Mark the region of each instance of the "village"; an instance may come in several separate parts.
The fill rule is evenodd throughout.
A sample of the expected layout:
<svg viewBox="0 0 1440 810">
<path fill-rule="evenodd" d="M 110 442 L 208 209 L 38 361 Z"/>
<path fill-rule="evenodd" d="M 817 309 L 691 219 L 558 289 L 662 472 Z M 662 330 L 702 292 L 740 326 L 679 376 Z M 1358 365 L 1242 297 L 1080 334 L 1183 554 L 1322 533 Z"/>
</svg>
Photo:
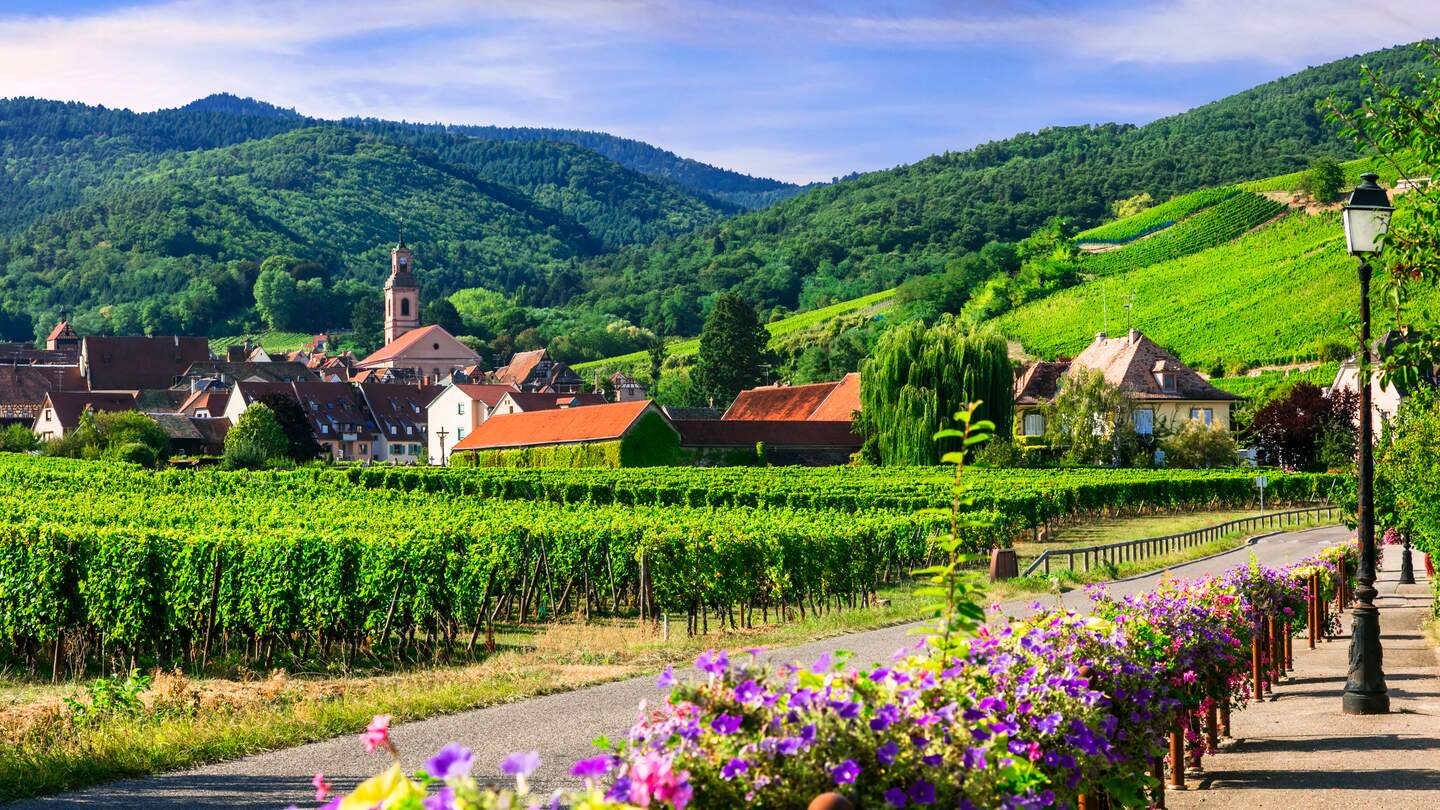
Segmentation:
<svg viewBox="0 0 1440 810">
<path fill-rule="evenodd" d="M 517 352 L 498 368 L 486 369 L 479 355 L 440 326 L 421 324 L 420 288 L 412 250 L 402 240 L 391 250 L 391 269 L 385 285 L 385 345 L 365 358 L 331 350 L 331 336 L 318 333 L 300 350 L 273 353 L 247 343 L 229 346 L 217 356 L 203 336 L 81 336 L 63 319 L 52 328 L 42 348 L 19 343 L 0 345 L 0 421 L 28 426 L 43 441 L 58 440 L 76 429 L 85 413 L 136 411 L 153 419 L 170 439 L 174 464 L 191 465 L 222 456 L 226 434 L 252 404 L 266 397 L 288 398 L 301 408 L 325 460 L 359 463 L 514 466 L 516 453 L 539 448 L 577 448 L 623 442 L 646 425 L 647 444 L 660 447 L 648 463 L 824 465 L 847 464 L 863 443 L 852 421 L 861 410 L 860 374 L 853 372 L 831 382 L 799 385 L 771 384 L 744 391 L 724 407 L 676 407 L 654 403 L 642 383 L 624 372 L 589 381 L 542 349 Z M 1208 428 L 1230 430 L 1232 409 L 1242 398 L 1220 389 L 1137 330 L 1113 337 L 1102 333 L 1076 358 L 1020 365 L 1015 382 L 1015 434 L 1021 442 L 1039 442 L 1047 433 L 1043 406 L 1055 398 L 1070 368 L 1097 371 L 1133 400 L 1133 428 L 1139 436 L 1151 435 L 1158 426 L 1197 421 Z M 1341 370 L 1353 388 L 1354 363 Z M 1395 407 L 1392 398 L 1378 397 L 1377 406 Z"/>
</svg>

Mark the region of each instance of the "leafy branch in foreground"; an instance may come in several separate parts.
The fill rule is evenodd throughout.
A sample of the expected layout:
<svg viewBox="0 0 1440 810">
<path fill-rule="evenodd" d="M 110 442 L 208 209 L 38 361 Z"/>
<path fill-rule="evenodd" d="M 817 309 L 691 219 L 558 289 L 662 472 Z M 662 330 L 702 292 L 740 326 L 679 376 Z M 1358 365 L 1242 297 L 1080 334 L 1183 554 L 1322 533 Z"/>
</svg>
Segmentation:
<svg viewBox="0 0 1440 810">
<path fill-rule="evenodd" d="M 941 461 L 955 467 L 949 531 L 936 542 L 946 555 L 946 562 L 918 570 L 916 574 L 929 576 L 929 584 L 920 590 L 920 595 L 945 600 L 934 605 L 936 621 L 924 631 L 930 634 L 930 643 L 939 654 L 949 657 L 958 652 L 960 637 L 971 635 L 984 620 L 986 614 L 974 596 L 983 591 L 978 575 L 961 569 L 961 564 L 978 559 L 978 555 L 960 553 L 964 544 L 962 529 L 982 529 L 990 527 L 990 521 L 977 516 L 972 510 L 976 498 L 966 490 L 963 477 L 967 452 L 992 438 L 995 427 L 993 422 L 974 417 L 983 402 L 976 400 L 954 415 L 961 428 L 941 429 L 932 436 L 936 442 L 949 439 L 959 440 L 961 449 L 942 454 Z"/>
</svg>

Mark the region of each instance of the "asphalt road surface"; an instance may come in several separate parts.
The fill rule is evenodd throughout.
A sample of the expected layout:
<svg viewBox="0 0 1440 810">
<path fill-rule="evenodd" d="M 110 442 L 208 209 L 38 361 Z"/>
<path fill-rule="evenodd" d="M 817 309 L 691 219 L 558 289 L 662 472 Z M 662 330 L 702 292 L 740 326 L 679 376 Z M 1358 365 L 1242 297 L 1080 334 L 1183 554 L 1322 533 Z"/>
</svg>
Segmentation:
<svg viewBox="0 0 1440 810">
<path fill-rule="evenodd" d="M 663 693 L 647 676 L 394 726 L 390 736 L 403 754 L 406 772 L 414 770 L 447 742 L 458 741 L 474 750 L 477 777 L 492 773 L 501 782 L 496 766 L 510 752 L 539 750 L 542 767 L 530 783 L 542 795 L 571 782 L 567 769 L 575 760 L 595 754 L 590 742 L 601 735 L 620 738 L 634 722 L 640 702 L 661 700 Z M 159 810 L 239 808 L 278 810 L 290 804 L 313 807 L 312 775 L 323 771 L 338 789 L 347 790 L 388 764 L 383 755 L 365 755 L 357 731 L 353 735 L 178 772 L 114 782 L 106 785 L 5 806 L 7 810 L 56 810 L 60 808 L 106 808 L 110 810 Z M 1169 569 L 1181 577 L 1217 573 L 1247 560 L 1252 553 L 1264 564 L 1287 564 L 1349 536 L 1342 526 L 1273 535 L 1229 552 Z M 901 647 L 918 643 L 907 625 L 842 636 L 770 652 L 766 657 L 775 662 L 812 661 L 823 653 L 846 649 L 854 654 L 853 662 L 862 666 L 887 659 Z M 1110 591 L 1118 596 L 1152 588 L 1164 571 L 1112 583 Z M 1081 590 L 1064 594 L 1064 603 L 1076 610 L 1087 610 L 1089 601 Z M 1004 612 L 1017 615 L 1030 611 L 1034 598 L 1001 605 Z M 1052 606 L 1058 597 L 1046 596 L 1039 600 Z"/>
</svg>

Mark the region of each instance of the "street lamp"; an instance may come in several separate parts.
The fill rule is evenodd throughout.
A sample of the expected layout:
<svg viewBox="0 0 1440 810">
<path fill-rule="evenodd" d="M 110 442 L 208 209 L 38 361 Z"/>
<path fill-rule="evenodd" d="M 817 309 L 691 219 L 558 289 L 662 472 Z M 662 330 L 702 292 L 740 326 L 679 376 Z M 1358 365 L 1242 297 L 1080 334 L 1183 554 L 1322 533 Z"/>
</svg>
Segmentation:
<svg viewBox="0 0 1440 810">
<path fill-rule="evenodd" d="M 1381 249 L 1393 210 L 1385 190 L 1377 185 L 1377 174 L 1368 173 L 1361 175 L 1361 183 L 1350 194 L 1343 208 L 1344 227 L 1348 252 L 1359 259 L 1361 333 L 1358 359 L 1359 415 L 1358 502 L 1357 517 L 1360 558 L 1353 611 L 1350 667 L 1342 703 L 1345 714 L 1383 714 L 1389 712 L 1389 700 L 1382 667 L 1382 649 L 1378 610 L 1375 606 L 1375 555 L 1373 442 L 1370 354 L 1371 324 L 1369 300 L 1371 269 L 1367 258 Z"/>
</svg>

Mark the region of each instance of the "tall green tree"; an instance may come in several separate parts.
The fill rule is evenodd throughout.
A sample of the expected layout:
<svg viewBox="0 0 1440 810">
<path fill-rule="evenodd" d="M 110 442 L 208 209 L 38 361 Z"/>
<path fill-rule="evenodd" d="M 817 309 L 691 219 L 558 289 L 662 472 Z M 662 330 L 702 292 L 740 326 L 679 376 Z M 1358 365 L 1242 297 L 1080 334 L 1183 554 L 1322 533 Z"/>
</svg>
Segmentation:
<svg viewBox="0 0 1440 810">
<path fill-rule="evenodd" d="M 255 301 L 260 314 L 272 329 L 287 330 L 295 327 L 300 313 L 300 299 L 298 285 L 294 278 L 283 270 L 272 267 L 261 272 L 256 281 L 254 288 Z"/>
<path fill-rule="evenodd" d="M 759 322 L 753 307 L 737 294 L 724 293 L 718 296 L 702 330 L 694 379 L 702 395 L 721 406 L 729 402 L 742 390 L 756 385 L 763 380 L 769 335 Z"/>
<path fill-rule="evenodd" d="M 323 451 L 316 438 L 313 429 L 300 404 L 294 396 L 279 392 L 271 392 L 260 396 L 256 399 L 271 410 L 286 437 L 288 448 L 287 454 L 292 461 L 302 464 L 318 458 Z"/>
<path fill-rule="evenodd" d="M 1062 449 L 1062 459 L 1067 463 L 1079 465 L 1106 464 L 1121 467 L 1132 462 L 1139 454 L 1140 438 L 1133 428 L 1133 401 L 1118 387 L 1108 382 L 1100 370 L 1073 368 L 1063 379 L 1059 394 L 1044 409 L 1047 445 Z"/>
<path fill-rule="evenodd" d="M 1338 162 L 1329 157 L 1319 157 L 1310 161 L 1304 180 L 1304 189 L 1318 202 L 1328 202 L 1336 197 L 1340 192 L 1344 183 L 1344 173 Z"/>
<path fill-rule="evenodd" d="M 437 325 L 444 329 L 452 335 L 459 335 L 464 333 L 465 325 L 455 305 L 447 298 L 435 298 L 425 305 L 422 322 L 427 325 Z"/>
<path fill-rule="evenodd" d="M 881 337 L 872 357 L 861 365 L 862 429 L 867 433 L 867 443 L 882 463 L 893 465 L 933 465 L 943 453 L 958 449 L 950 439 L 937 443 L 933 436 L 936 430 L 954 428 L 953 415 L 978 399 L 982 403 L 974 418 L 993 421 L 997 438 L 1008 439 L 1012 432 L 1013 410 L 1013 374 L 1004 339 L 992 333 L 969 329 L 951 316 L 945 316 L 932 328 L 916 321 L 893 328 Z"/>
</svg>

